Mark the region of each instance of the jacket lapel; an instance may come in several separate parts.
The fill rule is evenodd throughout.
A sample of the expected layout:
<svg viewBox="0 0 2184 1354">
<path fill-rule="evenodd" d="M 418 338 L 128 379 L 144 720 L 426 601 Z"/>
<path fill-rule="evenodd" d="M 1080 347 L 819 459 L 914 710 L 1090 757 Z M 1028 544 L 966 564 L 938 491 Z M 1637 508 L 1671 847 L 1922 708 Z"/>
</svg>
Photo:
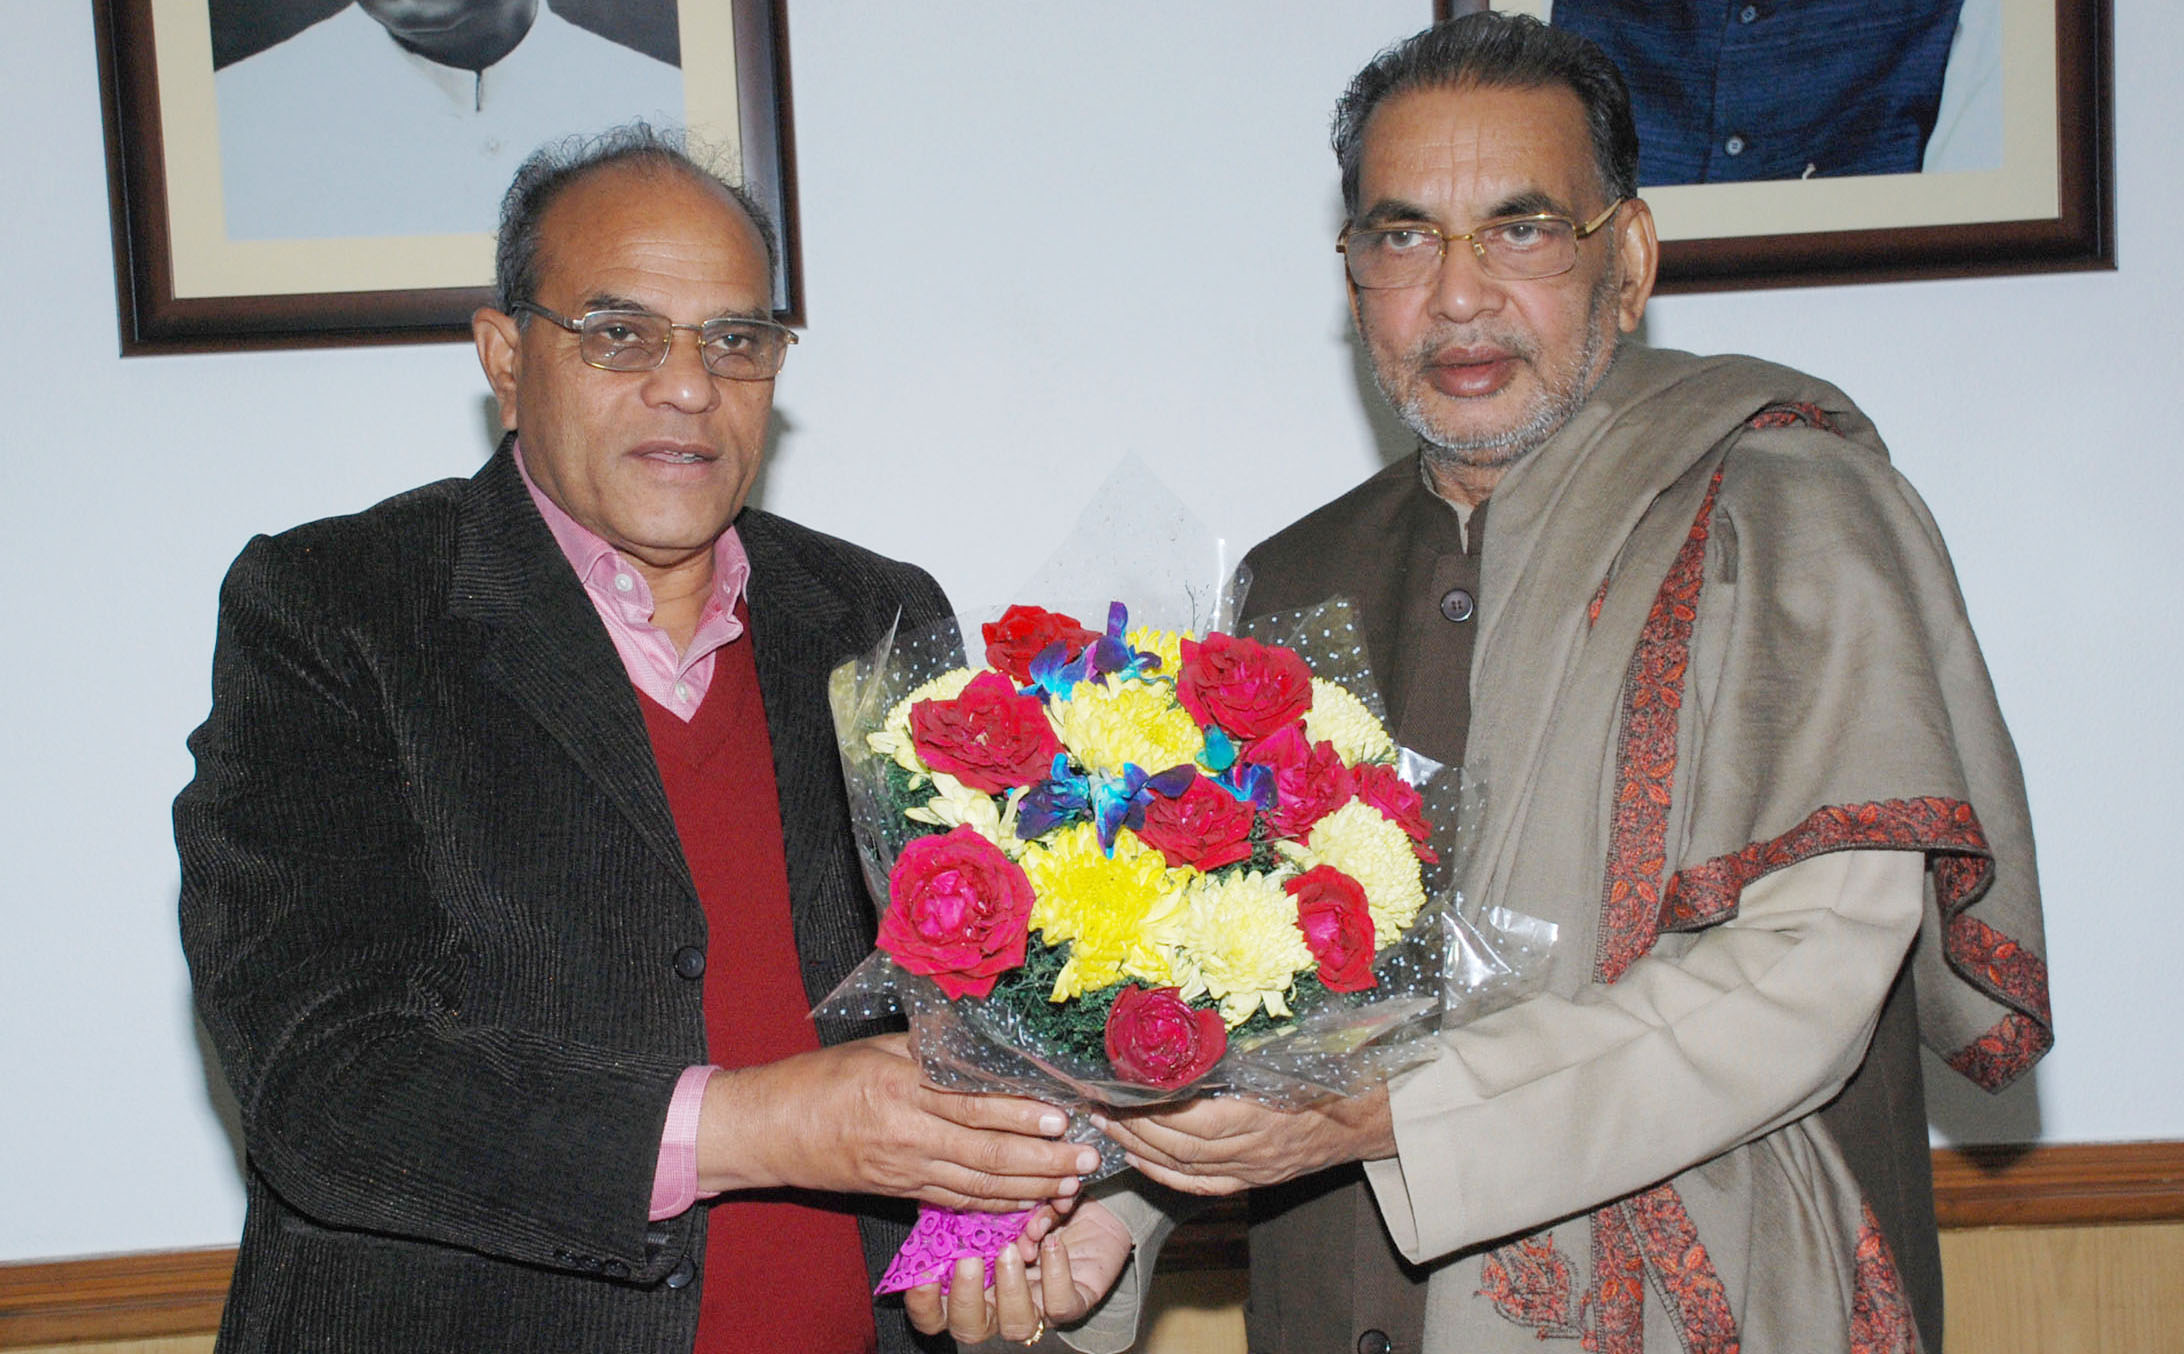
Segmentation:
<svg viewBox="0 0 2184 1354">
<path fill-rule="evenodd" d="M 493 457 L 471 482 L 459 514 L 456 562 L 449 606 L 452 614 L 488 625 L 494 633 L 479 667 L 482 674 L 536 720 L 628 818 L 645 844 L 685 881 L 688 870 L 639 707 L 626 672 L 595 611 L 524 488 L 507 439 Z"/>
<path fill-rule="evenodd" d="M 817 1004 L 872 950 L 876 916 L 846 832 L 848 810 L 827 692 L 827 679 L 834 667 L 878 639 L 834 583 L 816 573 L 775 518 L 753 509 L 739 517 L 738 530 L 752 565 L 749 606 L 755 663 L 772 746 L 790 885 L 792 919 L 808 995 Z"/>
</svg>

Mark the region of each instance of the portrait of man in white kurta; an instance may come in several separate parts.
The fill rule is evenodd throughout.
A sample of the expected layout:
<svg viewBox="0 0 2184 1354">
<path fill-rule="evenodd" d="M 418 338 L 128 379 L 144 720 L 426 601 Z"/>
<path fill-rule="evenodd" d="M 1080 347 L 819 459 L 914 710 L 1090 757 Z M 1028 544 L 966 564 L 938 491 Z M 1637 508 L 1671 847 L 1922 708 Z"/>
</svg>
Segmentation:
<svg viewBox="0 0 2184 1354">
<path fill-rule="evenodd" d="M 308 239 L 491 232 L 512 167 L 543 142 L 639 119 L 668 126 L 685 122 L 681 69 L 570 21 L 543 0 L 358 0 L 287 38 L 216 71 L 223 201 L 228 239 Z M 661 9 L 660 21 L 672 26 L 673 0 L 633 0 L 629 8 Z"/>
</svg>

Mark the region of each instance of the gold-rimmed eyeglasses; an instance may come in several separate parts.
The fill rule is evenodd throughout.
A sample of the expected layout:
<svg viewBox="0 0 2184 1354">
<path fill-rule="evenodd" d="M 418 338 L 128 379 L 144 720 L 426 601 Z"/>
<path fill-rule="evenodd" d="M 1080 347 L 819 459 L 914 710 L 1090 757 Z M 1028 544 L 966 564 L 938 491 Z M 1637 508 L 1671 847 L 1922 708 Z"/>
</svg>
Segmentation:
<svg viewBox="0 0 2184 1354">
<path fill-rule="evenodd" d="M 1619 197 L 1592 220 L 1582 223 L 1560 213 L 1539 213 L 1494 219 L 1461 234 L 1450 234 L 1427 222 L 1409 222 L 1365 228 L 1346 227 L 1336 243 L 1352 281 L 1362 289 L 1397 289 L 1427 284 L 1436 278 L 1450 243 L 1469 243 L 1485 276 L 1501 280 L 1537 280 L 1565 274 L 1576 264 L 1578 242 L 1600 230 L 1627 199 Z"/>
<path fill-rule="evenodd" d="M 783 365 L 788 346 L 799 341 L 795 332 L 772 320 L 752 318 L 718 318 L 695 324 L 679 323 L 649 311 L 618 309 L 593 310 L 573 319 L 531 302 L 519 302 L 512 308 L 538 316 L 577 336 L 579 356 L 587 365 L 613 372 L 640 372 L 658 369 L 666 362 L 677 329 L 695 334 L 704 367 L 715 376 L 742 382 L 772 379 Z"/>
</svg>

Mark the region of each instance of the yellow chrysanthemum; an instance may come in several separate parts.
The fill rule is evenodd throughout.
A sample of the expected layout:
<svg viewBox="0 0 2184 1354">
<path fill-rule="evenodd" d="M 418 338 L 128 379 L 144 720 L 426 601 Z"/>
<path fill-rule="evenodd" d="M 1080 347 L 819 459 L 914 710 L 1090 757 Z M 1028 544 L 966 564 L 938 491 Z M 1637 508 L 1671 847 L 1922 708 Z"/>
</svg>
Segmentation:
<svg viewBox="0 0 2184 1354">
<path fill-rule="evenodd" d="M 1184 638 L 1194 638 L 1189 632 L 1162 630 L 1149 627 L 1138 627 L 1126 631 L 1125 640 L 1133 649 L 1158 655 L 1160 663 L 1157 674 L 1172 681 L 1181 667 L 1180 644 Z"/>
<path fill-rule="evenodd" d="M 1024 854 L 1020 861 L 1037 894 L 1028 924 L 1050 945 L 1070 942 L 1072 956 L 1057 977 L 1050 999 L 1058 1002 L 1132 977 L 1155 986 L 1172 982 L 1167 956 L 1155 941 L 1180 906 L 1182 887 L 1192 872 L 1168 869 L 1161 854 L 1127 833 L 1119 835 L 1111 859 L 1103 850 L 1091 825 L 1080 823 L 1052 832 Z"/>
<path fill-rule="evenodd" d="M 1016 836 L 1017 810 L 1024 793 L 1021 788 L 1010 791 L 1001 804 L 993 796 L 965 785 L 953 775 L 936 771 L 929 773 L 934 795 L 921 805 L 904 808 L 903 813 L 906 818 L 947 828 L 965 824 L 1012 857 L 1019 855 L 1027 844 Z"/>
<path fill-rule="evenodd" d="M 1063 742 L 1086 768 L 1108 774 L 1120 774 L 1127 762 L 1153 774 L 1195 760 L 1203 748 L 1204 736 L 1187 712 L 1176 704 L 1171 683 L 1110 679 L 1104 684 L 1086 682 L 1075 684 L 1069 700 L 1055 702 L 1049 709 Z"/>
<path fill-rule="evenodd" d="M 1201 877 L 1186 890 L 1175 921 L 1165 932 L 1174 939 L 1173 971 L 1185 1001 L 1204 994 L 1216 998 L 1226 1025 L 1235 1029 L 1262 1007 L 1274 1018 L 1291 1014 L 1286 999 L 1298 972 L 1312 968 L 1316 962 L 1296 922 L 1297 906 L 1281 885 L 1286 876 L 1237 870 L 1223 877 Z"/>
<path fill-rule="evenodd" d="M 918 775 L 931 775 L 930 771 L 916 755 L 910 731 L 910 711 L 917 702 L 932 700 L 954 700 L 981 670 L 959 667 L 928 681 L 911 691 L 890 710 L 881 728 L 867 735 L 867 744 L 876 753 L 888 757 L 905 770 Z"/>
<path fill-rule="evenodd" d="M 1346 763 L 1373 762 L 1388 763 L 1395 759 L 1395 744 L 1385 727 L 1356 696 L 1340 684 L 1316 677 L 1311 679 L 1312 705 L 1305 717 L 1305 735 L 1311 742 L 1328 741 Z"/>
<path fill-rule="evenodd" d="M 1425 901 L 1419 863 L 1407 834 L 1375 808 L 1353 800 L 1315 823 L 1304 844 L 1278 843 L 1279 849 L 1303 868 L 1325 863 L 1349 875 L 1364 887 L 1375 929 L 1376 946 L 1383 948 L 1414 921 Z"/>
</svg>

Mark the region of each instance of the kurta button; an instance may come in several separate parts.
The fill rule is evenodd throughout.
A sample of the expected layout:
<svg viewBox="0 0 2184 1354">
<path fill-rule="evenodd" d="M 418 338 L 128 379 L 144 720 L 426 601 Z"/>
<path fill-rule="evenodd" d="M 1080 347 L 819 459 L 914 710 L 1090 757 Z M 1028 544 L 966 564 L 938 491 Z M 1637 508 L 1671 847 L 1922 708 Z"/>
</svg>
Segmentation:
<svg viewBox="0 0 2184 1354">
<path fill-rule="evenodd" d="M 706 969 L 706 956 L 702 950 L 694 946 L 686 946 L 677 950 L 673 959 L 673 966 L 677 974 L 686 979 L 695 980 L 702 977 Z"/>
<path fill-rule="evenodd" d="M 681 1258 L 663 1281 L 668 1289 L 679 1290 L 690 1285 L 696 1277 L 696 1269 L 693 1263 L 688 1257 Z"/>
<path fill-rule="evenodd" d="M 1461 623 L 1469 620 L 1475 614 L 1476 604 L 1473 594 L 1465 588 L 1457 587 L 1449 590 L 1440 600 L 1439 608 L 1444 618 L 1453 623 Z"/>
<path fill-rule="evenodd" d="M 1390 1354 L 1394 1344 L 1385 1332 L 1378 1329 L 1369 1329 L 1359 1336 L 1356 1344 L 1357 1354 Z"/>
</svg>

